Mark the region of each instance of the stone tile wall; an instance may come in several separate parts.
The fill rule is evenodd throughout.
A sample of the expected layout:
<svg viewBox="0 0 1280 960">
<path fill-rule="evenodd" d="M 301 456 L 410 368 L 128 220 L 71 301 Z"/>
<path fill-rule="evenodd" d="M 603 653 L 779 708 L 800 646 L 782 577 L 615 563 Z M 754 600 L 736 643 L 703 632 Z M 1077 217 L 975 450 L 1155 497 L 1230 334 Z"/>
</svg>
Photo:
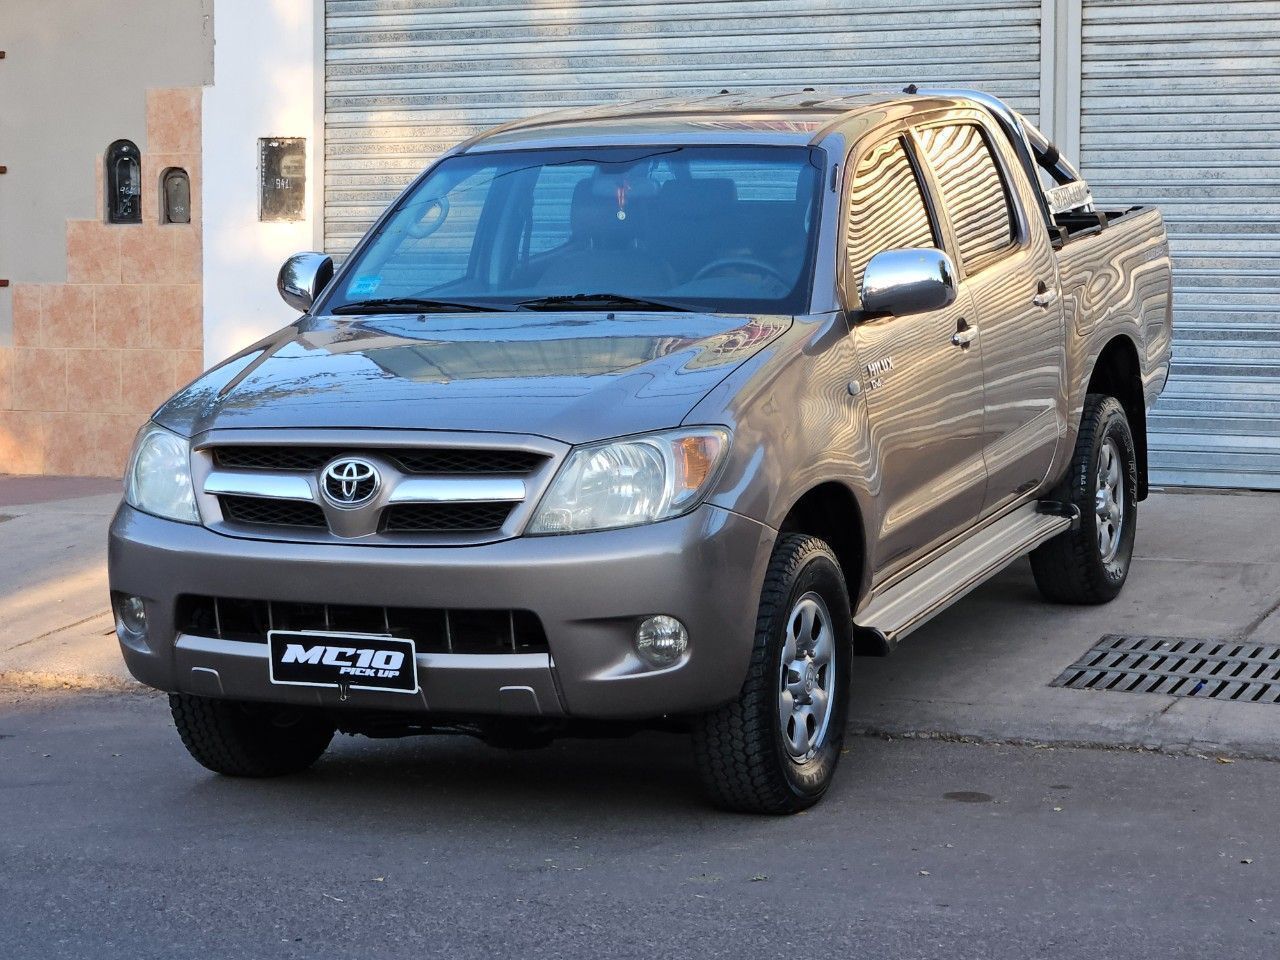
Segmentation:
<svg viewBox="0 0 1280 960">
<path fill-rule="evenodd" d="M 66 222 L 67 282 L 37 285 L 12 278 L 13 347 L 0 349 L 0 473 L 120 476 L 134 433 L 164 399 L 201 373 L 203 332 L 200 179 L 200 87 L 148 90 L 146 142 L 141 144 L 143 223 L 118 225 L 105 223 L 102 154 L 85 166 L 98 185 L 98 218 Z M 191 181 L 191 224 L 160 224 L 160 179 L 171 166 L 186 169 Z"/>
</svg>

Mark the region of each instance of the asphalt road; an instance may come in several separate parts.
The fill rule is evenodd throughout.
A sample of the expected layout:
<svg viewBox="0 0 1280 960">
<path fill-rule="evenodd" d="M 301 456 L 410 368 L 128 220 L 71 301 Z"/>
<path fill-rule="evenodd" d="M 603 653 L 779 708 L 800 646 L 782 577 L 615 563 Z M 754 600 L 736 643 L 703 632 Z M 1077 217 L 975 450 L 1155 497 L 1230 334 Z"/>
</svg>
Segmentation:
<svg viewBox="0 0 1280 960">
<path fill-rule="evenodd" d="M 309 774 L 274 782 L 233 781 L 208 774 L 188 759 L 170 727 L 164 700 L 148 696 L 0 697 L 0 958 L 579 957 L 1099 958 L 1272 957 L 1280 954 L 1280 837 L 1274 827 L 1280 764 L 1133 753 L 856 738 L 827 802 L 798 818 L 767 819 L 719 814 L 701 805 L 684 740 L 656 733 L 623 741 L 565 741 L 541 751 L 511 754 L 458 738 L 378 742 L 343 738 Z"/>
</svg>

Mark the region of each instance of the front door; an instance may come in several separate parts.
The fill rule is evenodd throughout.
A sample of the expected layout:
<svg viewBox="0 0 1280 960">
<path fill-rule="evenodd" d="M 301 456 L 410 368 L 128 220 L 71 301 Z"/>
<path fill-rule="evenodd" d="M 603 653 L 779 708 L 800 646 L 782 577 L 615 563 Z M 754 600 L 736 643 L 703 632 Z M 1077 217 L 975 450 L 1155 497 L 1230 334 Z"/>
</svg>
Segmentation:
<svg viewBox="0 0 1280 960">
<path fill-rule="evenodd" d="M 873 459 L 872 493 L 878 506 L 870 535 L 874 581 L 881 581 L 975 524 L 981 510 L 987 481 L 983 455 L 983 381 L 981 345 L 970 336 L 972 306 L 964 289 L 954 303 L 945 309 L 902 317 L 863 317 L 852 330 L 868 418 Z M 854 166 L 846 238 L 846 299 L 856 298 L 867 263 L 877 253 L 888 249 L 940 247 L 940 230 L 924 200 L 917 162 L 906 139 L 895 135 L 864 152 Z"/>
</svg>

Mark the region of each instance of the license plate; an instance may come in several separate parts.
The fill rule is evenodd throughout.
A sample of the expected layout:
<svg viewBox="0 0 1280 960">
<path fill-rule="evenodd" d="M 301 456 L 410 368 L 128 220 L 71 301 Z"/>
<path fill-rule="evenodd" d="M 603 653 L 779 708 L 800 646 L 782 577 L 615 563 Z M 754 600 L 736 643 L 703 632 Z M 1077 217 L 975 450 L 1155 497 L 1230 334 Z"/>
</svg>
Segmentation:
<svg viewBox="0 0 1280 960">
<path fill-rule="evenodd" d="M 373 634 L 273 630 L 268 633 L 270 682 L 276 684 L 406 693 L 417 693 L 419 688 L 415 660 L 415 647 L 412 640 Z"/>
</svg>

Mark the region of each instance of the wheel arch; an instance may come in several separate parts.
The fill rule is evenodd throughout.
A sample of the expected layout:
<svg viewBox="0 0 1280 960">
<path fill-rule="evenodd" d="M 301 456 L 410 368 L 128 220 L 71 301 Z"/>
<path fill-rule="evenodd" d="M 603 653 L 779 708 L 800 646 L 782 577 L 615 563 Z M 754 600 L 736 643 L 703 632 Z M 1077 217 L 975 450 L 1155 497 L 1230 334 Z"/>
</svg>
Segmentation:
<svg viewBox="0 0 1280 960">
<path fill-rule="evenodd" d="M 830 546 L 840 565 L 850 596 L 851 609 L 856 613 L 860 602 L 869 590 L 870 570 L 867 562 L 868 546 L 863 510 L 854 491 L 847 484 L 829 479 L 809 487 L 792 504 L 779 526 L 780 534 L 801 533 L 820 538 Z M 881 637 L 864 634 L 855 627 L 855 652 L 881 655 L 887 651 Z"/>
<path fill-rule="evenodd" d="M 1108 341 L 1101 350 L 1095 363 L 1085 393 L 1101 393 L 1116 397 L 1125 411 L 1134 440 L 1137 465 L 1137 500 L 1146 499 L 1148 492 L 1148 450 L 1145 395 L 1138 349 L 1133 339 L 1125 334 L 1118 334 Z"/>
</svg>

